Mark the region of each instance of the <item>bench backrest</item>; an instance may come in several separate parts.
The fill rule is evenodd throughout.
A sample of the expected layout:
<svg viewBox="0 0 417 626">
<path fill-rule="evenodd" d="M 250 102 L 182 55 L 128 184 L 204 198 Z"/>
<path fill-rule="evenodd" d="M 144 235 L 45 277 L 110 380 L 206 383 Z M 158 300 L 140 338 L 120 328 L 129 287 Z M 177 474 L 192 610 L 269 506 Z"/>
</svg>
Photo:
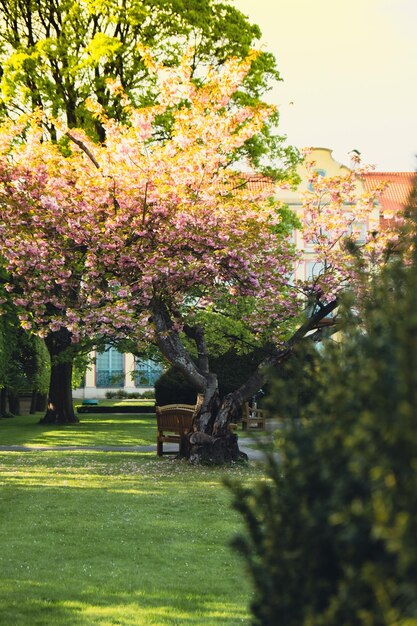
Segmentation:
<svg viewBox="0 0 417 626">
<path fill-rule="evenodd" d="M 192 425 L 192 421 L 195 410 L 195 406 L 191 405 L 173 405 L 155 406 L 158 430 L 161 431 L 170 431 L 184 434 L 190 431 Z"/>
</svg>

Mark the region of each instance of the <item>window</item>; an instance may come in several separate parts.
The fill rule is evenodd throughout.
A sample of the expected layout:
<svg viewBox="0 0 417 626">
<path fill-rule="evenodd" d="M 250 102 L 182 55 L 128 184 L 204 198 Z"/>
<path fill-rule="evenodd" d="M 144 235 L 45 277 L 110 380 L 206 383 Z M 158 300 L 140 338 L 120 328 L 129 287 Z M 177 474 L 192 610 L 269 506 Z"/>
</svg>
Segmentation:
<svg viewBox="0 0 417 626">
<path fill-rule="evenodd" d="M 324 263 L 320 261 L 307 261 L 305 265 L 306 273 L 306 280 L 312 280 L 316 278 L 320 275 L 323 274 L 324 267 Z"/>
<path fill-rule="evenodd" d="M 367 231 L 366 224 L 363 222 L 355 222 L 350 226 L 349 231 L 349 233 L 353 235 L 355 239 L 358 244 L 362 244 L 366 242 L 366 235 Z"/>
<path fill-rule="evenodd" d="M 159 363 L 150 359 L 135 359 L 135 387 L 153 387 L 160 376 L 163 372 L 163 366 Z"/>
<path fill-rule="evenodd" d="M 119 388 L 124 386 L 124 358 L 122 353 L 111 347 L 106 347 L 105 351 L 96 355 L 96 387 L 107 387 Z"/>
<path fill-rule="evenodd" d="M 316 169 L 313 171 L 319 175 L 317 176 L 325 177 L 326 175 L 326 171 L 323 169 Z M 314 188 L 313 183 L 309 183 L 308 188 L 309 191 L 314 191 Z"/>
</svg>

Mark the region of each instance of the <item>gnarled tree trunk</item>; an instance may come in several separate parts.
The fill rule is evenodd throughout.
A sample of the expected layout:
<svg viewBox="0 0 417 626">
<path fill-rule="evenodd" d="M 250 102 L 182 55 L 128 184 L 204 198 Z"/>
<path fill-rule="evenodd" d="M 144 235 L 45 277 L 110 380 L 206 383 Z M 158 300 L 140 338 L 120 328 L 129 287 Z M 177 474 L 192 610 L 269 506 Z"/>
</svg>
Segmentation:
<svg viewBox="0 0 417 626">
<path fill-rule="evenodd" d="M 204 463 L 221 464 L 234 461 L 247 460 L 247 456 L 239 450 L 237 434 L 230 429 L 229 425 L 238 412 L 240 398 L 229 400 L 226 408 L 225 400 L 221 402 L 219 394 L 217 376 L 209 371 L 209 365 L 203 327 L 197 326 L 193 327 L 185 326 L 184 331 L 195 343 L 198 355 L 197 361 L 193 360 L 183 345 L 177 332 L 173 330 L 172 323 L 168 311 L 163 302 L 155 300 L 153 311 L 153 320 L 155 325 L 158 344 L 162 352 L 173 366 L 179 369 L 204 399 L 194 418 L 192 431 L 189 435 L 187 445 L 181 445 L 181 454 L 195 464 Z"/>
<path fill-rule="evenodd" d="M 45 416 L 39 422 L 43 424 L 63 424 L 76 423 L 79 421 L 74 411 L 72 396 L 72 355 L 67 352 L 71 344 L 71 335 L 65 328 L 61 328 L 59 331 L 51 333 L 46 337 L 45 342 L 51 357 L 51 374 L 48 398 L 48 402 Z"/>
<path fill-rule="evenodd" d="M 190 462 L 194 464 L 221 464 L 232 462 L 247 461 L 248 456 L 239 449 L 237 433 L 231 429 L 231 424 L 235 422 L 239 409 L 239 405 L 231 395 L 221 401 L 218 393 L 217 378 L 212 372 L 208 376 L 208 382 L 203 401 L 193 420 L 193 430 L 188 437 L 189 445 L 185 449 Z"/>
<path fill-rule="evenodd" d="M 163 301 L 155 299 L 153 303 L 153 321 L 155 325 L 157 342 L 161 351 L 171 364 L 178 369 L 204 398 L 194 417 L 192 431 L 188 436 L 187 444 L 181 446 L 181 454 L 187 457 L 193 464 L 206 463 L 219 464 L 247 459 L 246 455 L 239 450 L 237 434 L 231 429 L 231 424 L 236 422 L 243 403 L 257 393 L 269 379 L 270 371 L 278 366 L 291 355 L 293 346 L 303 339 L 311 330 L 317 330 L 320 326 L 321 321 L 337 307 L 337 300 L 319 306 L 315 311 L 297 330 L 286 343 L 263 361 L 241 387 L 221 400 L 219 395 L 217 377 L 209 371 L 208 357 L 203 328 L 199 326 L 192 327 L 185 325 L 183 329 L 187 336 L 195 342 L 198 356 L 197 360 L 192 358 L 182 343 L 166 305 Z"/>
</svg>

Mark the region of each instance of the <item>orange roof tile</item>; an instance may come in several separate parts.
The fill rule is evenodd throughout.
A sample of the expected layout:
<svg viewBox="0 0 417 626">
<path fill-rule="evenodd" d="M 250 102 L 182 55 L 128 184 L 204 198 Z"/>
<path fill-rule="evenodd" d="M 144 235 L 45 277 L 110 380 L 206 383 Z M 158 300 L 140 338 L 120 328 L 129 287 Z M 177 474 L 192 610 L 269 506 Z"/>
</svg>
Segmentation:
<svg viewBox="0 0 417 626">
<path fill-rule="evenodd" d="M 273 192 L 275 188 L 275 182 L 269 177 L 259 173 L 247 172 L 242 172 L 236 175 L 243 180 L 242 181 L 246 179 L 247 188 L 253 191 L 261 191 L 267 189 Z"/>
<path fill-rule="evenodd" d="M 256 178 L 250 177 L 248 180 L 248 187 L 255 191 L 266 189 L 268 189 L 272 192 L 274 191 L 275 185 L 274 181 L 266 176 Z"/>
<path fill-rule="evenodd" d="M 407 205 L 408 199 L 414 184 L 417 184 L 417 172 L 368 172 L 363 175 L 364 186 L 367 191 L 371 191 L 379 184 L 385 182 L 387 185 L 383 192 L 380 194 L 379 199 L 382 209 L 383 214 L 391 215 L 403 210 Z"/>
</svg>

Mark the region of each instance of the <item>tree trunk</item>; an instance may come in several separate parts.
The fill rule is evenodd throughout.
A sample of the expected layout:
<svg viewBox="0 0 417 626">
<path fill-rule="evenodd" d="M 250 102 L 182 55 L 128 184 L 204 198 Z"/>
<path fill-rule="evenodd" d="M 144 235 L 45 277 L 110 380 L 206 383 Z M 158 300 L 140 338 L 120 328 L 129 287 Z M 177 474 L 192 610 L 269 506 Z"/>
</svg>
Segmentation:
<svg viewBox="0 0 417 626">
<path fill-rule="evenodd" d="M 226 463 L 248 461 L 247 455 L 239 450 L 238 436 L 231 428 L 237 417 L 239 407 L 232 393 L 221 402 L 219 396 L 216 376 L 210 373 L 206 393 L 201 408 L 194 417 L 193 431 L 189 436 L 189 445 L 184 448 L 187 457 L 192 464 L 212 464 L 221 465 Z M 219 427 L 219 416 L 223 416 L 224 423 Z"/>
<path fill-rule="evenodd" d="M 197 360 L 192 359 L 181 340 L 179 334 L 174 328 L 173 319 L 177 315 L 170 312 L 163 300 L 155 298 L 153 302 L 153 319 L 159 348 L 170 363 L 180 371 L 199 393 L 204 395 L 203 403 L 194 416 L 192 431 L 188 436 L 188 443 L 181 442 L 180 453 L 194 464 L 207 463 L 218 464 L 247 460 L 247 456 L 239 450 L 237 435 L 230 426 L 238 420 L 238 414 L 243 404 L 264 386 L 268 379 L 270 370 L 277 367 L 291 355 L 293 347 L 313 329 L 318 330 L 321 321 L 337 307 L 337 300 L 321 305 L 294 333 L 286 343 L 263 361 L 241 387 L 220 401 L 217 376 L 209 371 L 209 364 L 204 329 L 198 325 L 192 327 L 185 324 L 183 329 L 188 338 L 194 341 L 197 351 Z"/>
<path fill-rule="evenodd" d="M 220 429 L 217 424 L 219 412 L 224 403 L 220 402 L 217 376 L 209 371 L 209 364 L 204 333 L 204 329 L 198 325 L 194 327 L 185 324 L 184 331 L 188 337 L 195 342 L 198 354 L 197 363 L 192 359 L 182 343 L 177 332 L 173 330 L 173 326 L 168 309 L 163 301 L 155 299 L 153 306 L 153 319 L 157 333 L 157 339 L 159 347 L 169 362 L 182 372 L 200 395 L 204 397 L 202 404 L 197 410 L 193 420 L 193 427 L 187 442 L 181 442 L 180 455 L 186 457 L 194 464 L 223 464 L 227 462 L 247 460 L 247 456 L 239 450 L 236 434 L 230 430 L 229 426 L 231 418 L 235 410 L 235 403 L 231 403 L 229 410 L 224 410 L 222 414 L 226 420 Z"/>
<path fill-rule="evenodd" d="M 46 411 L 47 405 L 47 398 L 48 400 L 47 394 L 44 394 L 37 391 L 32 391 L 31 401 L 30 408 L 30 414 L 34 414 L 37 412 L 41 412 Z"/>
<path fill-rule="evenodd" d="M 16 416 L 20 416 L 21 412 L 20 411 L 20 399 L 18 395 L 9 391 L 8 393 L 8 397 L 9 409 L 10 413 Z"/>
<path fill-rule="evenodd" d="M 36 402 L 35 411 L 37 412 L 41 412 L 46 411 L 48 398 L 47 394 L 42 393 L 38 392 L 36 398 Z"/>
<path fill-rule="evenodd" d="M 61 424 L 78 423 L 78 419 L 74 411 L 72 395 L 72 372 L 73 356 L 67 350 L 71 344 L 71 335 L 66 329 L 62 328 L 61 330 L 48 335 L 45 341 L 51 357 L 51 374 L 48 398 L 48 402 L 45 416 L 40 421 L 41 424 Z"/>
<path fill-rule="evenodd" d="M 37 392 L 33 390 L 31 396 L 31 400 L 29 413 L 33 415 L 36 411 L 37 400 L 38 394 Z"/>
<path fill-rule="evenodd" d="M 5 388 L 1 388 L 0 391 L 0 418 L 7 417 L 9 416 L 7 409 L 7 389 Z"/>
<path fill-rule="evenodd" d="M 76 423 L 79 421 L 74 411 L 72 397 L 72 362 L 64 362 L 51 365 L 51 376 L 47 408 L 45 416 L 39 422 L 43 424 L 61 424 Z"/>
</svg>

